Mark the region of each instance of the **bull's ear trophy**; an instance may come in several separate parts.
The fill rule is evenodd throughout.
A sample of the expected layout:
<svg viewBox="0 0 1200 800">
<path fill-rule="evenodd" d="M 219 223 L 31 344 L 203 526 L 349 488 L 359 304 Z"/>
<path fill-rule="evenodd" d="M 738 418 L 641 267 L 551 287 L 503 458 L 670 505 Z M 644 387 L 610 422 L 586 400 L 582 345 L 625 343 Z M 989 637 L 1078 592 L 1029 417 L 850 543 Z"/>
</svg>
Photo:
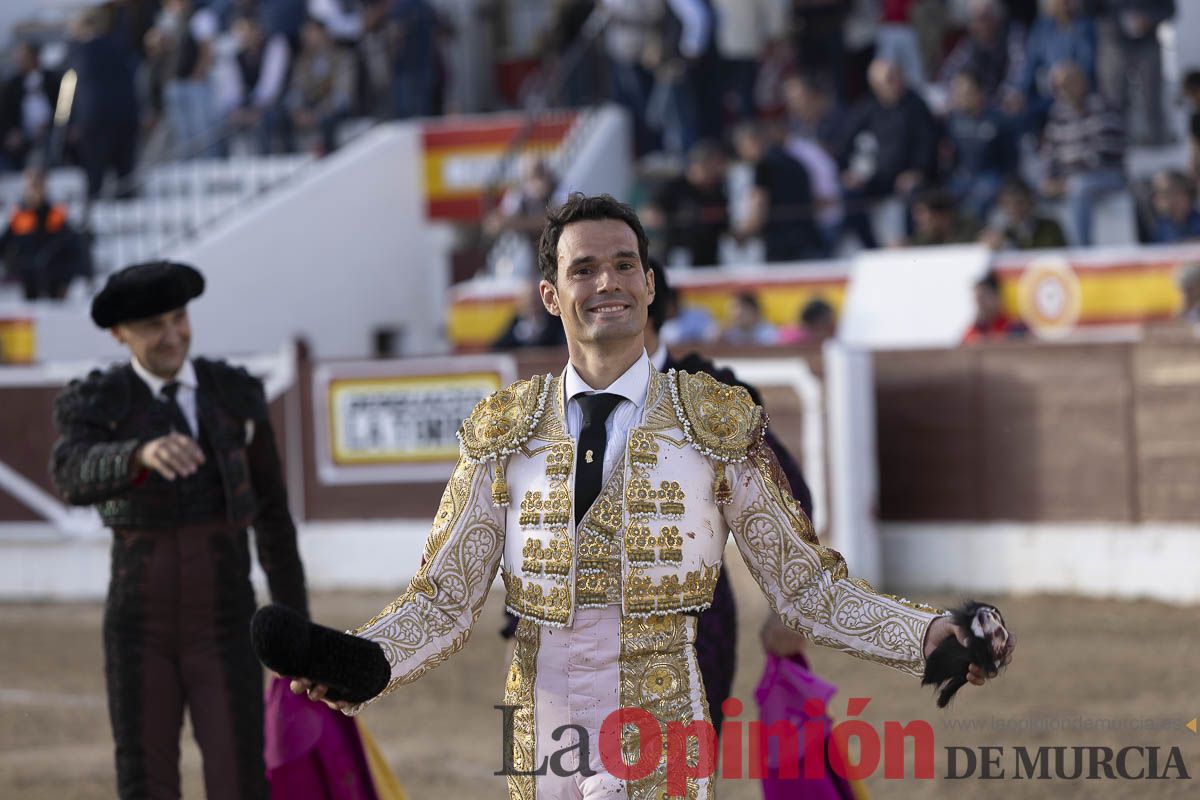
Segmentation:
<svg viewBox="0 0 1200 800">
<path fill-rule="evenodd" d="M 1006 627 L 1000 611 L 994 606 L 976 601 L 969 601 L 949 611 L 953 623 L 966 632 L 968 641 L 965 647 L 954 635 L 944 639 L 927 659 L 921 685 L 934 685 L 938 690 L 937 706 L 944 709 L 960 688 L 968 682 L 968 669 L 971 664 L 977 664 L 988 678 L 995 677 L 1008 661 L 1014 641 Z"/>
</svg>

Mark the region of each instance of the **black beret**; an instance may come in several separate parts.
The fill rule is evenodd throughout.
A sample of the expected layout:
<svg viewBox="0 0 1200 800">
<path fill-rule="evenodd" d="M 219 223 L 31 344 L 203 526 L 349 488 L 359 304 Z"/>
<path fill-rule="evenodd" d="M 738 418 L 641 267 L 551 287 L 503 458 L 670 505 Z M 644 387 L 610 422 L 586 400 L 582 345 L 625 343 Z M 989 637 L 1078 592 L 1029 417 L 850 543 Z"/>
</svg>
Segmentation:
<svg viewBox="0 0 1200 800">
<path fill-rule="evenodd" d="M 152 317 L 181 307 L 204 292 L 205 280 L 198 270 L 188 265 L 166 261 L 155 261 L 128 266 L 110 275 L 103 289 L 94 297 L 91 308 L 91 316 L 96 325 L 102 328 L 110 328 L 120 323 Z"/>
</svg>

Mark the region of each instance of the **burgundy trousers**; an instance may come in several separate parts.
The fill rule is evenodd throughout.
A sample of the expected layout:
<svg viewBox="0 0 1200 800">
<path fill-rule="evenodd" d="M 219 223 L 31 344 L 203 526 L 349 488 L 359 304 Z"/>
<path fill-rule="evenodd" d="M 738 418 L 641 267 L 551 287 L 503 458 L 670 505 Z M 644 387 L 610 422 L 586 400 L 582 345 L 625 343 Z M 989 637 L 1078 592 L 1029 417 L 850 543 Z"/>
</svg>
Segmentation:
<svg viewBox="0 0 1200 800">
<path fill-rule="evenodd" d="M 111 579 L 103 624 L 109 708 L 115 743 L 118 793 L 121 800 L 174 800 L 180 797 L 179 738 L 186 707 L 202 756 L 207 797 L 234 800 L 266 800 L 270 797 L 263 757 L 263 688 L 261 668 L 250 647 L 249 620 L 255 608 L 246 532 L 217 523 L 171 529 L 114 531 Z"/>
</svg>

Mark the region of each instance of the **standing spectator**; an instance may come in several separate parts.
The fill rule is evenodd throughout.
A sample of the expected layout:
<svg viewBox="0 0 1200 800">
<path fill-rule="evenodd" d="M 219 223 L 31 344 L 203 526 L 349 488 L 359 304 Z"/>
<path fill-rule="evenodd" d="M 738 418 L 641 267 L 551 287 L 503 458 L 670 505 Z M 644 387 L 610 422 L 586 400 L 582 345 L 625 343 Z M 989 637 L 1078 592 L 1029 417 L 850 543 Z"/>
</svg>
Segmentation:
<svg viewBox="0 0 1200 800">
<path fill-rule="evenodd" d="M 770 346 L 776 344 L 778 336 L 775 328 L 763 318 L 759 302 L 753 293 L 742 292 L 730 299 L 730 321 L 722 332 L 720 341 L 724 344 L 741 346 L 750 345 Z"/>
<path fill-rule="evenodd" d="M 999 281 L 996 273 L 990 271 L 975 283 L 974 290 L 976 313 L 975 319 L 963 336 L 962 344 L 969 345 L 1008 339 L 1022 338 L 1028 334 L 1028 329 L 1023 323 L 1004 314 Z"/>
<path fill-rule="evenodd" d="M 582 107 L 595 102 L 599 96 L 597 59 L 589 37 L 593 35 L 587 28 L 587 23 L 596 6 L 596 0 L 555 0 L 552 20 L 543 35 L 543 72 L 555 80 L 557 93 L 548 98 L 549 102 L 575 108 Z"/>
<path fill-rule="evenodd" d="M 814 297 L 804 304 L 799 315 L 799 326 L 781 328 L 778 333 L 777 343 L 783 345 L 819 346 L 827 340 L 836 337 L 836 313 L 833 307 L 821 297 Z"/>
<path fill-rule="evenodd" d="M 232 65 L 233 96 L 226 101 L 228 108 L 227 123 L 231 131 L 253 134 L 259 153 L 264 155 L 280 152 L 290 152 L 293 148 L 289 119 L 283 102 L 288 82 L 291 52 L 286 36 L 277 33 L 267 38 L 259 20 L 254 15 L 244 15 L 234 23 L 233 32 L 239 47 Z"/>
<path fill-rule="evenodd" d="M 1001 211 L 1001 218 L 997 225 L 985 232 L 982 241 L 994 249 L 1016 249 L 1021 250 L 1063 248 L 1067 243 L 1060 224 L 1052 218 L 1037 214 L 1035 206 L 1036 197 L 1031 187 L 1019 178 L 1012 178 L 1005 184 L 998 198 L 998 204 Z"/>
<path fill-rule="evenodd" d="M 44 147 L 52 123 L 61 77 L 57 72 L 40 69 L 40 49 L 32 42 L 24 41 L 18 44 L 15 55 L 16 73 L 5 82 L 0 97 L 0 171 L 24 169 L 29 157 Z"/>
<path fill-rule="evenodd" d="M 916 34 L 912 25 L 912 10 L 919 0 L 882 0 L 880 4 L 881 23 L 877 34 L 876 47 L 876 57 L 896 64 L 902 72 L 909 86 L 922 87 L 925 83 L 925 73 L 921 51 Z"/>
<path fill-rule="evenodd" d="M 791 75 L 784 81 L 783 90 L 788 126 L 788 134 L 785 145 L 787 151 L 805 167 L 811 180 L 813 197 L 816 205 L 816 220 L 829 251 L 834 250 L 840 239 L 845 215 L 838 167 L 830 151 L 836 138 L 837 115 L 833 108 L 832 94 L 820 80 L 798 75 Z"/>
<path fill-rule="evenodd" d="M 946 120 L 947 140 L 949 151 L 948 186 L 961 200 L 967 213 L 980 220 L 986 218 L 1005 179 L 1017 170 L 1018 154 L 1016 137 L 1007 118 L 989 106 L 981 79 L 971 70 L 958 72 L 952 83 L 951 111 Z"/>
<path fill-rule="evenodd" d="M 846 71 L 846 33 L 847 15 L 853 3 L 846 0 L 791 0 L 792 45 L 798 69 L 827 81 L 833 86 L 838 102 L 847 102 Z"/>
<path fill-rule="evenodd" d="M 782 85 L 783 100 L 789 136 L 796 137 L 815 142 L 828 149 L 835 147 L 841 135 L 840 127 L 844 124 L 844 116 L 827 81 L 816 75 L 805 73 L 792 73 L 785 78 Z"/>
<path fill-rule="evenodd" d="M 990 105 L 1000 99 L 1001 88 L 1017 81 L 1024 68 L 1026 31 L 1019 23 L 1006 21 L 1003 9 L 996 0 L 972 0 L 965 37 L 958 43 L 946 58 L 939 73 L 939 81 L 947 93 L 951 92 L 953 79 L 962 72 L 969 71 L 978 77 Z"/>
<path fill-rule="evenodd" d="M 122 194 L 129 190 L 127 179 L 134 169 L 138 130 L 138 106 L 135 82 L 136 56 L 107 26 L 104 12 L 99 8 L 90 8 L 80 13 L 72 25 L 69 65 L 76 72 L 77 82 L 70 124 L 69 139 L 76 149 L 87 177 L 88 198 L 98 197 L 109 170 L 115 171 L 120 182 Z"/>
<path fill-rule="evenodd" d="M 842 169 L 842 182 L 850 210 L 845 225 L 855 230 L 865 247 L 875 247 L 876 240 L 867 217 L 865 205 L 869 202 L 898 195 L 907 203 L 920 185 L 935 177 L 940 133 L 937 122 L 922 98 L 905 84 L 903 74 L 895 63 L 877 59 L 871 65 L 868 76 L 872 95 L 864 99 L 852 110 L 835 153 Z"/>
<path fill-rule="evenodd" d="M 393 76 L 393 113 L 396 119 L 403 119 L 434 115 L 441 107 L 441 87 L 439 54 L 437 46 L 438 16 L 432 5 L 426 0 L 392 0 L 388 26 L 392 54 Z"/>
<path fill-rule="evenodd" d="M 31 167 L 26 170 L 24 192 L 21 200 L 10 216 L 8 227 L 0 237 L 0 258 L 4 263 L 7 275 L 18 279 L 22 285 L 25 299 L 30 301 L 42 298 L 62 300 L 72 279 L 87 273 L 80 241 L 68 224 L 64 206 L 51 204 L 46 195 L 45 174 L 40 168 Z"/>
<path fill-rule="evenodd" d="M 1175 14 L 1175 0 L 1101 0 L 1102 14 L 1098 17 L 1099 47 L 1097 68 L 1098 86 L 1110 104 L 1126 111 L 1126 121 L 1132 142 L 1143 145 L 1163 145 L 1170 139 L 1163 107 L 1162 51 L 1158 34 L 1160 26 Z"/>
<path fill-rule="evenodd" d="M 717 49 L 721 60 L 722 90 L 726 106 L 730 98 L 734 98 L 734 116 L 739 120 L 756 117 L 755 88 L 759 65 L 773 48 L 778 47 L 788 29 L 787 9 L 783 0 L 711 0 L 719 22 L 717 29 Z"/>
<path fill-rule="evenodd" d="M 962 214 L 953 194 L 943 189 L 935 188 L 924 190 L 915 196 L 912 206 L 912 213 L 914 224 L 914 233 L 908 243 L 911 246 L 933 246 L 970 243 L 976 240 L 979 234 L 978 223 Z"/>
<path fill-rule="evenodd" d="M 746 217 L 737 235 L 739 240 L 760 235 L 764 243 L 768 262 L 786 261 L 824 257 L 827 253 L 826 243 L 816 226 L 816 208 L 808 170 L 760 123 L 746 122 L 736 127 L 733 137 L 739 158 L 754 169 L 754 186 L 750 193 Z"/>
<path fill-rule="evenodd" d="M 1043 194 L 1051 198 L 1065 198 L 1074 225 L 1077 242 L 1084 246 L 1092 244 L 1092 208 L 1102 196 L 1125 188 L 1124 162 L 1125 142 L 1122 115 L 1110 107 L 1098 93 L 1090 92 L 1087 79 L 1081 67 L 1065 61 L 1053 69 L 1051 78 L 1055 97 L 1045 131 L 1047 178 L 1043 186 Z"/>
<path fill-rule="evenodd" d="M 601 0 L 601 7 L 609 17 L 604 30 L 604 49 L 609 65 L 609 82 L 614 101 L 625 108 L 630 114 L 634 128 L 635 156 L 639 157 L 658 148 L 655 133 L 647 123 L 647 107 L 654 80 L 645 63 L 650 47 L 663 12 L 661 0 Z"/>
<path fill-rule="evenodd" d="M 1181 320 L 1193 324 L 1200 324 L 1200 264 L 1189 264 L 1180 270 L 1177 281 L 1182 299 L 1182 305 L 1179 316 Z"/>
<path fill-rule="evenodd" d="M 305 23 L 302 33 L 303 45 L 295 64 L 288 102 L 292 126 L 301 134 L 315 132 L 319 134 L 322 154 L 333 152 L 337 146 L 337 133 L 339 124 L 348 117 L 353 102 L 355 85 L 355 62 L 352 54 L 336 46 L 324 25 L 316 20 L 310 20 Z"/>
<path fill-rule="evenodd" d="M 701 141 L 689 153 L 687 166 L 683 174 L 668 181 L 656 194 L 642 215 L 647 228 L 663 232 L 663 253 L 668 256 L 678 248 L 687 251 L 692 266 L 712 266 L 718 263 L 720 238 L 730 230 L 729 202 L 726 190 L 726 158 L 719 144 L 709 141 Z"/>
<path fill-rule="evenodd" d="M 307 17 L 306 0 L 244 0 L 248 10 L 256 7 L 260 15 L 263 27 L 268 37 L 278 34 L 285 35 L 293 49 L 299 49 L 302 28 Z"/>
<path fill-rule="evenodd" d="M 1200 239 L 1200 211 L 1196 209 L 1195 188 L 1186 175 L 1173 169 L 1157 173 L 1152 181 L 1153 227 L 1151 233 L 1153 243 L 1167 244 Z"/>
<path fill-rule="evenodd" d="M 214 45 L 219 32 L 219 20 L 211 9 L 195 6 L 191 0 L 167 0 L 156 25 L 163 52 L 165 77 L 164 98 L 166 111 L 172 130 L 176 158 L 183 159 L 195 156 L 212 157 L 218 153 L 219 121 L 211 77 L 214 60 Z"/>
<path fill-rule="evenodd" d="M 1017 89 L 1006 98 L 1006 110 L 1013 114 L 1024 114 L 1026 127 L 1040 132 L 1052 100 L 1051 71 L 1058 64 L 1068 62 L 1076 64 L 1083 72 L 1087 81 L 1094 80 L 1096 56 L 1096 36 L 1093 21 L 1080 13 L 1077 6 L 1078 0 L 1044 0 L 1045 13 L 1038 18 L 1027 39 L 1025 64 Z"/>
<path fill-rule="evenodd" d="M 505 191 L 496 205 L 484 218 L 483 227 L 484 233 L 496 240 L 492 248 L 493 254 L 503 253 L 496 265 L 508 264 L 501 269 L 523 276 L 535 274 L 536 268 L 536 253 L 541 232 L 545 224 L 546 213 L 558 184 L 558 179 L 544 159 L 534 153 L 526 153 L 519 164 L 520 181 Z"/>
</svg>

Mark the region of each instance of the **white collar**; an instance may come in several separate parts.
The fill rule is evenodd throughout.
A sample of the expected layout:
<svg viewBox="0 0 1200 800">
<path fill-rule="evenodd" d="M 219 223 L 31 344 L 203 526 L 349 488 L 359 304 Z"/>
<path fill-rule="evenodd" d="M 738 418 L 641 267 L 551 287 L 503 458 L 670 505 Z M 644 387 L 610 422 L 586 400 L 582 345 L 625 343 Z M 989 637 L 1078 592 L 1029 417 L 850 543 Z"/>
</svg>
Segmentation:
<svg viewBox="0 0 1200 800">
<path fill-rule="evenodd" d="M 174 378 L 168 380 L 153 374 L 142 365 L 136 357 L 132 357 L 130 362 L 133 369 L 138 376 L 147 386 L 150 390 L 152 395 L 157 397 L 165 384 L 172 380 L 195 391 L 198 386 L 197 377 L 191 360 L 187 358 Z"/>
<path fill-rule="evenodd" d="M 634 403 L 639 409 L 644 405 L 648 392 L 651 366 L 649 358 L 644 349 L 641 355 L 622 375 L 606 388 L 598 390 L 590 386 L 583 380 L 570 362 L 566 366 L 564 381 L 564 393 L 568 403 L 578 394 L 601 392 L 615 394 Z"/>
<path fill-rule="evenodd" d="M 650 361 L 657 371 L 663 372 L 669 357 L 668 349 L 665 343 L 660 340 L 659 346 L 656 350 L 650 357 Z"/>
</svg>

